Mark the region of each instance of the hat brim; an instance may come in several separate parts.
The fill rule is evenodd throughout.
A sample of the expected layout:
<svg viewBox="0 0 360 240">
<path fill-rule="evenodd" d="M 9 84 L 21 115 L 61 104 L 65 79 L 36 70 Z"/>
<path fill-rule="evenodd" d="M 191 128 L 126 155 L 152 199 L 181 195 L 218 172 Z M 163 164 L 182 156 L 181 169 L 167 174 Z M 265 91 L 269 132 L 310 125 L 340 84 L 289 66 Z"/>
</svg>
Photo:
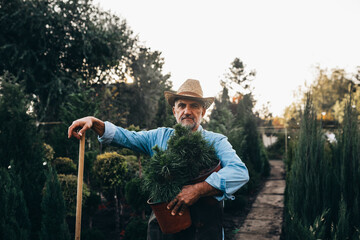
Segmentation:
<svg viewBox="0 0 360 240">
<path fill-rule="evenodd" d="M 197 97 L 193 96 L 184 94 L 177 94 L 173 92 L 168 91 L 164 91 L 164 95 L 167 101 L 170 105 L 170 106 L 174 106 L 176 98 L 177 99 L 187 99 L 202 102 L 205 109 L 208 109 L 214 101 L 216 99 L 213 97 L 205 97 L 207 98 Z"/>
</svg>

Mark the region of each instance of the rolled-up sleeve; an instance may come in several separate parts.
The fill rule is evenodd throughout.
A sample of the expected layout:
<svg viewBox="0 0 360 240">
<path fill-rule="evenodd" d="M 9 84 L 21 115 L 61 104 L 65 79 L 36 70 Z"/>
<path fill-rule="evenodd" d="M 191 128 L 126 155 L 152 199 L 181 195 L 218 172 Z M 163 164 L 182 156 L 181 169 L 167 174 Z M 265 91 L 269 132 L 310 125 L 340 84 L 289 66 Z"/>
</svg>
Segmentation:
<svg viewBox="0 0 360 240">
<path fill-rule="evenodd" d="M 117 126 L 111 123 L 106 121 L 105 124 L 105 130 L 103 136 L 97 138 L 100 143 L 119 147 L 123 147 L 152 156 L 153 154 L 153 148 L 156 144 L 162 149 L 167 149 L 167 141 L 174 129 L 166 128 L 160 128 L 147 131 L 141 131 L 137 132 L 128 130 Z"/>
<path fill-rule="evenodd" d="M 234 199 L 233 194 L 249 181 L 249 177 L 248 170 L 245 165 L 237 155 L 235 151 L 232 147 L 225 136 L 219 134 L 215 134 L 215 138 L 214 136 L 209 139 L 214 145 L 218 158 L 220 159 L 222 168 L 217 172 L 212 173 L 205 181 L 213 187 L 222 191 L 224 195 L 215 197 L 216 199 L 220 201 L 224 199 Z"/>
<path fill-rule="evenodd" d="M 116 129 L 117 127 L 113 124 L 107 121 L 105 123 L 105 129 L 104 133 L 100 138 L 98 135 L 98 141 L 102 144 L 109 145 L 112 141 L 115 135 Z"/>
</svg>

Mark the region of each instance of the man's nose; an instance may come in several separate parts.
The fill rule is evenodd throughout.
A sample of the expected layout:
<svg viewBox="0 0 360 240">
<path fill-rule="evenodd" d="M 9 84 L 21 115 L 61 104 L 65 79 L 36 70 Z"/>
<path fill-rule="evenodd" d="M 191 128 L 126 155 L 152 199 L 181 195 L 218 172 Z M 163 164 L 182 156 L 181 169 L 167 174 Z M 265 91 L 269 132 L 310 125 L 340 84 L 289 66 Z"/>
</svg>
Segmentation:
<svg viewBox="0 0 360 240">
<path fill-rule="evenodd" d="M 184 114 L 189 115 L 191 114 L 191 109 L 188 107 L 187 106 L 184 110 Z"/>
</svg>

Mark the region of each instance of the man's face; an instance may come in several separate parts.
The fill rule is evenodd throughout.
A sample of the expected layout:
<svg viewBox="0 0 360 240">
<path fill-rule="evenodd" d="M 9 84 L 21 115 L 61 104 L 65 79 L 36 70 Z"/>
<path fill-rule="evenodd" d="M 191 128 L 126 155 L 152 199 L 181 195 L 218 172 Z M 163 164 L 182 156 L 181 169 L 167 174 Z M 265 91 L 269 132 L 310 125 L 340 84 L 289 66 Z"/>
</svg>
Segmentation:
<svg viewBox="0 0 360 240">
<path fill-rule="evenodd" d="M 200 124 L 203 116 L 205 115 L 206 110 L 200 102 L 192 100 L 184 99 L 178 99 L 175 103 L 174 107 L 173 108 L 173 113 L 178 123 L 179 123 L 184 126 L 189 127 L 192 131 L 196 131 Z"/>
</svg>

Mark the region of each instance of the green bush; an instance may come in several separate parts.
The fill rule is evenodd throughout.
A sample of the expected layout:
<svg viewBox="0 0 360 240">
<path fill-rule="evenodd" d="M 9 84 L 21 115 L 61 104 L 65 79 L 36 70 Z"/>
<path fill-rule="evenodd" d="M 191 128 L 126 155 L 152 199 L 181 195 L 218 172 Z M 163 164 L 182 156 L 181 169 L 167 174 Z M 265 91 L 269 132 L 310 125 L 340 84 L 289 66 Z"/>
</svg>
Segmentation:
<svg viewBox="0 0 360 240">
<path fill-rule="evenodd" d="M 50 167 L 47 174 L 47 178 L 44 189 L 44 194 L 41 205 L 42 209 L 42 218 L 41 225 L 40 240 L 70 240 L 70 235 L 67 223 L 66 222 L 66 210 L 63 196 L 61 191 L 60 186 L 57 175 L 55 170 Z"/>
<path fill-rule="evenodd" d="M 100 230 L 96 229 L 87 229 L 81 232 L 81 239 L 84 240 L 104 240 L 105 238 L 105 236 Z"/>
<path fill-rule="evenodd" d="M 49 163 L 53 160 L 55 152 L 54 152 L 53 148 L 49 145 L 45 143 L 43 144 L 44 148 L 44 155 L 45 161 L 49 162 Z"/>
<path fill-rule="evenodd" d="M 76 214 L 76 210 L 77 180 L 77 176 L 71 175 L 58 174 L 58 177 L 60 184 L 66 207 L 66 212 L 68 216 L 75 216 Z M 89 189 L 85 183 L 83 183 L 83 191 L 82 193 L 83 197 L 82 202 L 83 206 L 86 205 L 87 198 L 91 195 Z"/>
<path fill-rule="evenodd" d="M 134 178 L 130 180 L 130 181 L 126 183 L 125 190 L 125 196 L 127 203 L 129 203 L 135 211 L 141 211 L 145 209 L 148 205 L 147 204 L 148 194 L 147 194 L 142 191 L 142 187 L 143 181 L 139 178 Z"/>
<path fill-rule="evenodd" d="M 139 218 L 133 218 L 135 219 L 131 219 L 131 220 L 126 227 L 125 232 L 125 240 L 146 240 L 147 234 L 147 221 L 143 220 Z"/>
<path fill-rule="evenodd" d="M 0 155 L 0 167 L 6 169 L 10 166 L 19 182 L 19 187 L 21 188 L 28 210 L 31 228 L 30 233 L 30 239 L 38 240 L 38 234 L 41 224 L 41 209 L 42 189 L 44 185 L 46 177 L 45 178 L 43 162 L 44 160 L 43 144 L 41 137 L 36 126 L 35 117 L 32 113 L 28 111 L 32 100 L 31 96 L 24 94 L 24 87 L 17 83 L 18 79 L 6 73 L 0 77 Z M 0 12 L 6 11 L 1 7 Z M 0 61 L 5 60 L 0 58 Z M 1 4 L 5 3 L 4 0 Z"/>
<path fill-rule="evenodd" d="M 101 191 L 108 197 L 113 196 L 114 192 L 119 188 L 124 187 L 124 182 L 127 172 L 127 165 L 125 157 L 121 155 L 116 152 L 107 152 L 97 156 L 93 166 L 94 174 L 96 180 L 100 186 Z"/>
<path fill-rule="evenodd" d="M 357 120 L 357 111 L 351 107 L 350 100 L 345 111 L 344 121 L 337 135 L 337 142 L 332 144 L 327 142 L 321 129 L 309 97 L 302 117 L 298 139 L 292 143 L 286 161 L 286 166 L 288 170 L 285 197 L 285 235 L 287 239 L 360 239 L 360 216 L 359 212 L 360 206 L 360 132 Z"/>
<path fill-rule="evenodd" d="M 214 147 L 207 142 L 203 137 L 200 132 L 193 132 L 189 129 L 178 124 L 175 127 L 175 132 L 169 140 L 168 143 L 168 147 L 165 151 L 161 150 L 156 146 L 153 148 L 155 153 L 145 168 L 144 181 L 144 190 L 150 193 L 150 197 L 154 202 L 171 201 L 180 191 L 183 186 L 200 175 L 201 171 L 208 169 L 217 165 L 219 161 L 216 155 Z"/>
<path fill-rule="evenodd" d="M 285 143 L 284 138 L 285 140 L 285 134 L 283 133 L 280 133 L 276 134 L 277 139 L 276 142 L 271 145 L 265 148 L 269 159 L 282 159 L 286 157 L 285 154 Z"/>
<path fill-rule="evenodd" d="M 64 157 L 59 157 L 55 159 L 54 159 L 52 163 L 58 174 L 62 174 L 69 175 L 67 174 L 77 175 L 77 170 L 76 166 L 70 158 Z"/>
<path fill-rule="evenodd" d="M 0 168 L 0 232 L 0 239 L 7 240 L 25 240 L 29 239 L 30 231 L 30 222 L 28 214 L 28 210 L 24 198 L 23 193 L 13 174 L 11 173 L 9 174 L 7 169 Z"/>
<path fill-rule="evenodd" d="M 126 162 L 127 168 L 127 174 L 126 179 L 128 179 L 130 180 L 136 177 L 139 177 L 140 166 L 138 157 L 134 155 L 126 155 L 128 156 L 124 156 Z"/>
</svg>

